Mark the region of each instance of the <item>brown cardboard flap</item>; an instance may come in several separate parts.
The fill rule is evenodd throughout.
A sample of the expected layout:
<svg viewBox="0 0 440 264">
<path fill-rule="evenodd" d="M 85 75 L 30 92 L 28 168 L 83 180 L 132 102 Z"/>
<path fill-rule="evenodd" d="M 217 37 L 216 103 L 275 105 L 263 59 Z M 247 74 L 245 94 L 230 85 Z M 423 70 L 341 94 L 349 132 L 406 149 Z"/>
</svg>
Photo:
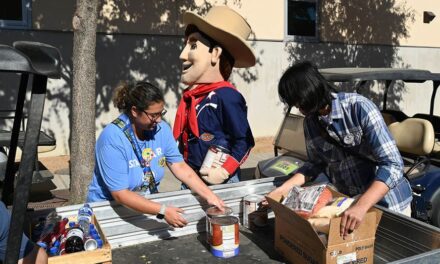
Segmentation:
<svg viewBox="0 0 440 264">
<path fill-rule="evenodd" d="M 282 204 L 268 196 L 266 198 L 275 214 L 276 224 L 277 226 L 279 222 L 283 222 L 283 228 L 289 228 L 295 232 L 295 237 L 300 238 L 295 242 L 305 248 L 314 248 L 317 250 L 323 250 L 327 247 L 322 243 L 317 234 L 309 222 L 298 215 L 294 211 Z M 318 249 L 316 245 L 321 245 Z"/>
</svg>

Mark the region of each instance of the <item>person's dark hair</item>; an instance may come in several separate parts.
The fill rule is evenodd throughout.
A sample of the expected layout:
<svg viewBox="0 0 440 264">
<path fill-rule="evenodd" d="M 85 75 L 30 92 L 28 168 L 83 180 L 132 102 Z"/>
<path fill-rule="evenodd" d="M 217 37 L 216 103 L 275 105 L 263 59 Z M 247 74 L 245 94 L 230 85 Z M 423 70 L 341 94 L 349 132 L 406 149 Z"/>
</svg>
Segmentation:
<svg viewBox="0 0 440 264">
<path fill-rule="evenodd" d="M 218 46 L 222 48 L 222 52 L 220 58 L 220 72 L 224 80 L 228 80 L 231 74 L 235 61 L 231 54 L 221 45 L 216 41 L 203 32 L 198 29 L 197 26 L 193 25 L 194 24 L 190 24 L 186 27 L 185 34 L 185 38 L 186 38 L 191 34 L 196 32 L 200 33 L 203 37 L 209 41 L 210 52 L 212 52 L 212 49 L 216 46 Z"/>
<path fill-rule="evenodd" d="M 155 103 L 159 103 L 164 102 L 164 96 L 161 90 L 155 86 L 148 82 L 133 82 L 129 83 L 123 82 L 117 86 L 114 93 L 113 100 L 114 105 L 121 111 L 129 115 L 130 115 L 130 111 L 133 105 L 140 110 L 148 109 L 149 106 Z"/>
<path fill-rule="evenodd" d="M 331 94 L 332 92 L 336 92 L 335 88 L 329 83 L 325 79 L 319 72 L 315 65 L 308 61 L 298 63 L 293 65 L 285 71 L 280 80 L 278 86 L 278 91 L 281 101 L 290 107 L 297 106 L 305 113 L 315 113 L 322 109 L 327 105 L 331 106 L 331 102 L 333 98 Z"/>
</svg>

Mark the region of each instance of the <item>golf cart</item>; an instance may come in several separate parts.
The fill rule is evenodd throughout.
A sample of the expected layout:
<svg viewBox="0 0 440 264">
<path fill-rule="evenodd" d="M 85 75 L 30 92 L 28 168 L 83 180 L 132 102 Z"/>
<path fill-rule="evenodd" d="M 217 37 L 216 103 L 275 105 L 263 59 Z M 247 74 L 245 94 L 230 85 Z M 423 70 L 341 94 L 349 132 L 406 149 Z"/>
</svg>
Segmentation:
<svg viewBox="0 0 440 264">
<path fill-rule="evenodd" d="M 377 103 L 401 153 L 405 165 L 404 174 L 408 179 L 413 190 L 412 217 L 440 227 L 440 116 L 434 115 L 435 98 L 440 82 L 440 74 L 435 74 L 425 70 L 378 68 L 327 68 L 319 70 L 327 80 L 336 84 L 341 90 L 360 93 Z M 291 175 L 307 161 L 307 156 L 303 131 L 303 123 L 304 117 L 298 114 L 291 113 L 289 108 L 274 140 L 274 158 L 259 162 L 255 174 L 256 178 Z M 429 113 L 416 113 L 411 116 L 399 110 L 396 102 L 404 99 L 392 94 L 394 92 L 400 95 L 403 90 L 409 89 L 405 83 L 421 83 L 423 87 L 416 85 L 418 89 L 416 95 L 426 95 L 431 100 L 426 103 L 429 107 Z M 417 112 L 424 107 L 417 104 Z M 375 93 L 370 90 L 378 88 L 379 92 Z M 432 82 L 432 86 L 424 84 L 426 82 Z M 378 97 L 382 97 L 380 102 Z"/>
</svg>

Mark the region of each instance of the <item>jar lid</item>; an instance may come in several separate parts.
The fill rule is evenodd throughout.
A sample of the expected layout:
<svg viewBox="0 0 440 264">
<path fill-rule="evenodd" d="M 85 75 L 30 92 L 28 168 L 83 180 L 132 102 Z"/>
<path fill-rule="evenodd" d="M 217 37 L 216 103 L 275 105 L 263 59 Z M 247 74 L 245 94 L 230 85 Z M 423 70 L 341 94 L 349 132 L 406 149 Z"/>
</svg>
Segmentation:
<svg viewBox="0 0 440 264">
<path fill-rule="evenodd" d="M 233 213 L 232 208 L 224 206 L 224 210 L 221 210 L 215 206 L 211 206 L 206 210 L 206 214 L 210 217 L 227 216 L 231 215 Z"/>
<path fill-rule="evenodd" d="M 210 221 L 212 224 L 216 224 L 221 226 L 225 226 L 237 224 L 239 221 L 239 219 L 237 217 L 233 216 L 223 216 L 221 217 L 215 217 L 210 220 Z"/>
<path fill-rule="evenodd" d="M 263 195 L 255 194 L 250 194 L 250 195 L 243 197 L 244 201 L 254 202 L 258 203 L 262 201 L 264 198 L 264 196 Z"/>
</svg>

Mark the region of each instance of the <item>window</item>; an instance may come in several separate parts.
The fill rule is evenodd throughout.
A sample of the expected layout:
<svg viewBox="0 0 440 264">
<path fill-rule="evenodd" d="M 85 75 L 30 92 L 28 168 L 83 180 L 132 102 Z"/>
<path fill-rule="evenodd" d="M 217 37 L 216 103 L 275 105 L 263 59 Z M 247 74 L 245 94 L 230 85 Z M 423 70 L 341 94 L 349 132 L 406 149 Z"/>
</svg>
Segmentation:
<svg viewBox="0 0 440 264">
<path fill-rule="evenodd" d="M 318 40 L 318 0 L 286 0 L 287 5 L 286 10 L 286 38 L 291 39 L 297 41 L 314 41 Z"/>
<path fill-rule="evenodd" d="M 0 0 L 0 28 L 15 29 L 25 29 L 30 28 L 31 22 L 30 24 L 31 18 L 31 0 Z"/>
</svg>

